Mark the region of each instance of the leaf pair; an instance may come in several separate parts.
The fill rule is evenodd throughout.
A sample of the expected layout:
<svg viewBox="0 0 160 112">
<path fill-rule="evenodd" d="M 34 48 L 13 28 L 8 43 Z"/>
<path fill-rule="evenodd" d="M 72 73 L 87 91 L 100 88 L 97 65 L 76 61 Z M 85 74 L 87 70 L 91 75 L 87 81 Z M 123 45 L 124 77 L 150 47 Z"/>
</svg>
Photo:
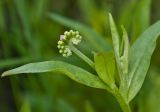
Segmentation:
<svg viewBox="0 0 160 112">
<path fill-rule="evenodd" d="M 109 18 L 111 30 L 113 45 L 114 51 L 117 67 L 119 74 L 119 78 L 120 80 L 118 86 L 119 84 L 119 90 L 121 94 L 125 97 L 127 93 L 126 94 L 127 83 L 126 85 L 127 79 L 128 67 L 129 51 L 129 42 L 127 33 L 124 27 L 122 25 L 122 28 L 123 34 L 121 39 L 118 33 L 117 29 L 111 14 L 109 14 Z M 121 40 L 121 44 L 120 42 Z"/>
<path fill-rule="evenodd" d="M 142 33 L 131 47 L 129 50 L 129 45 L 126 32 L 124 28 L 122 28 L 123 32 L 123 36 L 122 39 L 124 42 L 124 49 L 121 51 L 123 51 L 122 56 L 120 54 L 119 36 L 111 14 L 110 15 L 110 23 L 112 35 L 114 52 L 115 54 L 116 62 L 119 73 L 120 81 L 120 86 L 119 90 L 120 92 L 127 101 L 128 102 L 129 102 L 133 99 L 140 89 L 143 83 L 148 70 L 150 64 L 150 60 L 156 45 L 156 41 L 158 37 L 160 34 L 160 21 L 154 24 L 150 27 L 143 33 Z M 122 64 L 121 61 L 124 62 Z M 121 60 L 121 56 L 122 58 L 122 60 Z"/>
</svg>

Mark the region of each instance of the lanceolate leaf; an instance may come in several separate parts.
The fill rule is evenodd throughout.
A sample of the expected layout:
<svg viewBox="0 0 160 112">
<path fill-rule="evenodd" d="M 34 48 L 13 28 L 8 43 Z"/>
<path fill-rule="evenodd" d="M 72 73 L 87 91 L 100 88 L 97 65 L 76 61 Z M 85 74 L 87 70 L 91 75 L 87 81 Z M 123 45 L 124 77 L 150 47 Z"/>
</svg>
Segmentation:
<svg viewBox="0 0 160 112">
<path fill-rule="evenodd" d="M 116 59 L 116 61 L 118 61 L 120 56 L 119 57 L 120 53 L 119 55 L 120 47 L 119 49 L 120 45 L 119 46 L 120 41 L 119 39 L 120 39 L 115 23 L 111 14 L 109 12 L 109 19 L 111 31 L 113 44 L 114 51 Z"/>
<path fill-rule="evenodd" d="M 131 101 L 140 89 L 144 81 L 145 77 L 147 73 L 148 67 L 149 69 L 150 61 L 151 57 L 156 45 L 156 41 L 158 37 L 160 34 L 160 21 L 154 24 L 145 31 L 136 41 L 133 45 L 130 50 L 129 70 L 129 76 L 128 85 L 129 89 L 128 94 L 128 101 Z"/>
<path fill-rule="evenodd" d="M 13 74 L 30 73 L 35 73 L 50 72 L 57 71 L 63 73 L 69 77 L 70 78 L 78 82 L 91 87 L 97 88 L 106 89 L 106 85 L 96 76 L 90 73 L 83 69 L 67 63 L 59 61 L 44 61 L 46 62 L 33 63 L 27 64 L 17 68 L 7 71 L 2 74 L 2 78 L 4 76 L 15 75 Z"/>
<path fill-rule="evenodd" d="M 115 63 L 114 54 L 111 52 L 107 52 L 109 53 L 101 53 L 95 54 L 94 58 L 95 62 L 95 67 L 97 72 L 99 76 L 105 83 L 111 87 L 113 87 L 115 84 L 115 76 L 114 78 L 115 72 Z"/>
</svg>

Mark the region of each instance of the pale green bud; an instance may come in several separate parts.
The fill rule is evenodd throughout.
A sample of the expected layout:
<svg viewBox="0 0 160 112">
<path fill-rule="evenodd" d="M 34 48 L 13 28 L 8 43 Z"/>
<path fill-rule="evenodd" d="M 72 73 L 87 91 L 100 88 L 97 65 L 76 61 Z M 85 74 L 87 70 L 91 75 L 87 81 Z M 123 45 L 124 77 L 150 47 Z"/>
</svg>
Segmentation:
<svg viewBox="0 0 160 112">
<path fill-rule="evenodd" d="M 58 42 L 58 46 L 57 46 L 59 50 L 59 51 L 64 57 L 68 57 L 68 56 L 72 55 L 72 52 L 68 46 L 70 46 L 67 44 L 71 43 L 75 45 L 78 45 L 81 41 L 82 37 L 80 36 L 78 31 L 69 30 L 71 31 L 66 31 L 65 30 L 64 35 L 60 35 L 60 40 Z"/>
</svg>

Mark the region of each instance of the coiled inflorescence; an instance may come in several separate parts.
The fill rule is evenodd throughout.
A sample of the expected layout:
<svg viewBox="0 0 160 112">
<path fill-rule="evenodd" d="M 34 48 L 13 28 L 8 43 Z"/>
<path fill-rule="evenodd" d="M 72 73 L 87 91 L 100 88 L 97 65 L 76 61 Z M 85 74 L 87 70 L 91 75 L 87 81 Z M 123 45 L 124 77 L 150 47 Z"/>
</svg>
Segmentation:
<svg viewBox="0 0 160 112">
<path fill-rule="evenodd" d="M 58 42 L 58 46 L 57 46 L 59 50 L 59 54 L 60 52 L 64 57 L 68 57 L 68 56 L 72 55 L 72 52 L 70 48 L 70 44 L 77 45 L 81 42 L 82 37 L 80 36 L 78 31 L 77 31 L 69 30 L 71 31 L 66 31 L 63 33 L 65 34 L 60 36 L 60 40 Z"/>
</svg>

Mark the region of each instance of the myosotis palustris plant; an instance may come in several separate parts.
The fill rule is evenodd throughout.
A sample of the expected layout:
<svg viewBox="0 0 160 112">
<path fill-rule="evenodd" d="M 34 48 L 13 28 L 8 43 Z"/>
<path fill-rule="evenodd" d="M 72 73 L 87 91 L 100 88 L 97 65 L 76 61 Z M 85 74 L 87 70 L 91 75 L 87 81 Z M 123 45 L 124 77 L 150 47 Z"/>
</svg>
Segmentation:
<svg viewBox="0 0 160 112">
<path fill-rule="evenodd" d="M 100 52 L 94 53 L 94 62 L 86 56 L 75 47 L 77 45 L 80 43 L 82 38 L 78 31 L 74 31 L 70 30 L 68 33 L 67 30 L 64 34 L 60 36 L 60 40 L 58 42 L 58 47 L 59 51 L 64 57 L 68 57 L 74 53 L 84 60 L 88 64 L 97 72 L 98 76 L 91 73 L 86 70 L 76 66 L 60 61 L 48 61 L 36 63 L 32 63 L 21 66 L 12 70 L 7 71 L 2 74 L 3 77 L 10 75 L 24 73 L 38 73 L 45 72 L 58 71 L 63 73 L 72 79 L 87 86 L 106 90 L 110 92 L 116 98 L 124 112 L 132 112 L 129 104 L 136 95 L 140 89 L 144 81 L 148 69 L 150 64 L 150 60 L 156 45 L 156 41 L 160 33 L 160 21 L 154 24 L 138 37 L 138 39 L 130 47 L 127 33 L 123 25 L 122 28 L 123 35 L 119 36 L 116 26 L 110 13 L 109 18 L 111 30 L 113 45 L 113 52 Z"/>
</svg>

